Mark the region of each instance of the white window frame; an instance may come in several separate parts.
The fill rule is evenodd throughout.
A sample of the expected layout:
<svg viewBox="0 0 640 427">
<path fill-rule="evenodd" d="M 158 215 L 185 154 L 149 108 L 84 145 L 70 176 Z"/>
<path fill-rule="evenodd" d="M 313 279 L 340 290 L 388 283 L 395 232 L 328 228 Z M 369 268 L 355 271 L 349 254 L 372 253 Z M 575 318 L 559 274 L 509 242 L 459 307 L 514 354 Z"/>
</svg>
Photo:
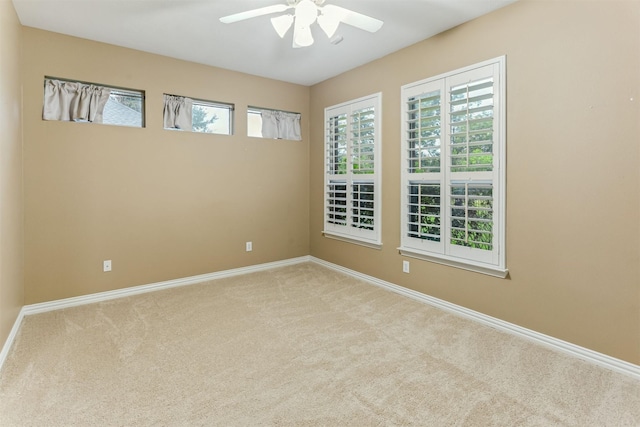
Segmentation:
<svg viewBox="0 0 640 427">
<path fill-rule="evenodd" d="M 398 249 L 402 255 L 503 278 L 508 274 L 505 255 L 506 205 L 506 111 L 505 56 L 496 58 L 406 85 L 401 87 L 401 115 L 402 119 L 401 134 L 401 245 Z M 492 163 L 487 165 L 490 170 L 455 171 L 452 167 L 453 149 L 450 145 L 452 124 L 450 111 L 449 88 L 480 81 L 486 78 L 493 78 L 493 120 Z M 458 204 L 463 198 L 452 195 L 452 186 L 464 191 L 468 198 L 491 198 L 491 250 L 452 244 L 455 220 L 453 212 L 459 212 Z M 435 146 L 429 145 L 428 151 L 440 145 L 440 167 L 415 167 L 418 151 L 425 152 L 410 145 L 410 136 L 415 137 L 415 128 L 411 129 L 409 124 L 410 118 L 416 120 L 409 110 L 409 100 L 423 96 L 436 97 L 438 91 L 440 104 L 439 134 L 424 144 L 431 144 L 435 137 Z M 465 211 L 465 229 L 455 229 L 470 236 L 469 227 L 472 217 Z M 420 185 L 427 193 L 426 199 L 410 192 L 410 186 L 415 191 Z M 464 198 L 462 210 L 468 209 L 470 203 Z M 491 188 L 491 197 L 485 197 L 486 193 L 488 188 Z M 416 217 L 432 216 L 426 219 L 420 218 L 416 227 Z M 478 196 L 470 195 L 476 189 Z M 429 226 L 422 226 L 424 219 Z M 417 214 L 415 206 L 419 206 Z"/>
<path fill-rule="evenodd" d="M 324 193 L 323 220 L 325 237 L 333 238 L 378 249 L 382 247 L 381 234 L 381 144 L 382 93 L 378 93 L 367 96 L 325 108 L 324 113 L 325 130 L 324 137 L 325 144 L 324 165 Z M 373 170 L 368 173 L 353 173 L 356 166 L 365 164 L 370 165 L 371 161 L 363 161 L 367 156 L 357 158 L 355 152 L 357 147 L 362 147 L 365 151 L 370 143 L 366 143 L 362 146 L 356 146 L 355 141 L 362 139 L 371 139 L 366 137 L 360 138 L 351 131 L 357 113 L 372 108 L 373 116 L 373 145 L 371 154 L 373 155 Z M 344 117 L 346 124 L 345 140 L 346 144 L 346 165 L 344 173 L 335 173 L 335 159 L 331 160 L 332 153 L 335 149 L 335 142 L 331 140 L 330 122 L 338 117 Z M 333 218 L 336 198 L 331 186 L 336 184 L 345 186 L 345 202 L 344 223 L 339 223 Z M 363 191 L 353 191 L 359 185 L 373 185 L 373 194 Z M 370 215 L 372 210 L 373 224 L 357 225 L 367 220 L 364 215 Z M 360 199 L 362 203 L 356 206 L 358 194 L 365 195 L 368 200 Z M 368 202 L 371 196 L 373 203 L 373 209 Z"/>
</svg>

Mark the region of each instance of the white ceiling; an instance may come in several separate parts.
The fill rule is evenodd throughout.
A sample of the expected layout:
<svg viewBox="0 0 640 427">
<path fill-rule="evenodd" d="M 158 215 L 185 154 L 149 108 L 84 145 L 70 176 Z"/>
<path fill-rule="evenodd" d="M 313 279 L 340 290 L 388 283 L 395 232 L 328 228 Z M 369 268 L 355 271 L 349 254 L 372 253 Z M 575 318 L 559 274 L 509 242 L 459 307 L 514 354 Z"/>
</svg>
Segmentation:
<svg viewBox="0 0 640 427">
<path fill-rule="evenodd" d="M 269 18 L 280 14 L 260 17 L 232 24 L 219 23 L 220 17 L 252 9 L 281 3 L 285 4 L 287 0 L 13 0 L 19 19 L 23 25 L 223 68 L 304 85 L 312 85 L 381 57 L 511 3 L 517 0 L 326 0 L 326 4 L 334 4 L 384 21 L 383 27 L 374 35 L 341 23 L 337 33 L 345 39 L 339 44 L 331 44 L 324 33 L 314 23 L 313 34 L 315 42 L 311 47 L 292 49 L 292 30 L 281 40 L 273 28 Z"/>
</svg>

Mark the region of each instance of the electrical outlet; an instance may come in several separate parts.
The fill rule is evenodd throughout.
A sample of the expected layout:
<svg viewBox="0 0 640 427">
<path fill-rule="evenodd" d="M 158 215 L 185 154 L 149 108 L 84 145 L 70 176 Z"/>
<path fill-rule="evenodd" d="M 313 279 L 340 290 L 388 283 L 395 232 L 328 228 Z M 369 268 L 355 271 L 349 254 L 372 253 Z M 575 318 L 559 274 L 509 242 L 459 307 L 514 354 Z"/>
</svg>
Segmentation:
<svg viewBox="0 0 640 427">
<path fill-rule="evenodd" d="M 404 273 L 409 273 L 410 271 L 410 265 L 409 261 L 405 261 L 407 260 L 403 261 L 402 269 Z"/>
<path fill-rule="evenodd" d="M 246 251 L 248 252 L 252 251 L 252 242 L 246 242 Z"/>
<path fill-rule="evenodd" d="M 112 261 L 110 260 L 107 260 L 103 261 L 103 270 L 104 272 L 108 272 L 112 270 Z"/>
</svg>

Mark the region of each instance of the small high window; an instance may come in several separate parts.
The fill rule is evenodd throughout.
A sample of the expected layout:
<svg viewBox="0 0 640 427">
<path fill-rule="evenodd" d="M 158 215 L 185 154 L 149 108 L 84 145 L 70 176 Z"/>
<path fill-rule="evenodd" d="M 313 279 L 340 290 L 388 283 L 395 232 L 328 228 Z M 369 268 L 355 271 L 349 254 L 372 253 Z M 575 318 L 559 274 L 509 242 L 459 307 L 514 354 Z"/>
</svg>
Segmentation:
<svg viewBox="0 0 640 427">
<path fill-rule="evenodd" d="M 247 113 L 247 136 L 254 137 L 276 139 L 301 140 L 301 132 L 300 123 L 301 115 L 297 113 L 254 107 L 249 107 Z"/>
<path fill-rule="evenodd" d="M 144 127 L 144 103 L 145 95 L 143 91 L 113 87 L 98 84 L 50 78 L 46 77 L 44 84 L 44 95 L 43 120 L 86 122 L 135 127 Z"/>
<path fill-rule="evenodd" d="M 165 129 L 181 130 L 204 133 L 209 133 L 231 135 L 233 127 L 232 123 L 234 106 L 230 104 L 216 102 L 174 95 L 164 94 L 164 109 L 163 113 Z"/>
</svg>

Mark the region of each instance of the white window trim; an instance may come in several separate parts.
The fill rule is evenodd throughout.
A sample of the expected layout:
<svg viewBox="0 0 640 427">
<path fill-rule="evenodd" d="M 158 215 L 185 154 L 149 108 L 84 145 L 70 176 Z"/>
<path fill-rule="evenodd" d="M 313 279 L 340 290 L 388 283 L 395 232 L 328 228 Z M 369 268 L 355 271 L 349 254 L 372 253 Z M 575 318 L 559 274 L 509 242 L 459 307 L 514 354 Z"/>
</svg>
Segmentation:
<svg viewBox="0 0 640 427">
<path fill-rule="evenodd" d="M 505 245 L 506 241 L 506 84 L 506 60 L 505 55 L 450 72 L 402 86 L 401 91 L 401 108 L 402 114 L 401 139 L 401 168 L 402 172 L 401 187 L 401 245 L 398 249 L 402 255 L 492 276 L 502 278 L 507 276 Z M 481 262 L 439 251 L 429 247 L 430 242 L 425 240 L 422 247 L 418 244 L 407 244 L 412 239 L 407 236 L 408 210 L 408 186 L 410 181 L 416 181 L 407 170 L 408 160 L 408 150 L 406 138 L 408 134 L 406 115 L 406 92 L 416 87 L 452 78 L 461 73 L 467 73 L 486 66 L 496 66 L 498 71 L 497 92 L 495 98 L 497 105 L 496 117 L 498 122 L 494 132 L 496 143 L 494 153 L 494 245 L 497 249 L 496 258 L 490 262 Z M 448 197 L 449 191 L 448 184 L 452 181 L 441 179 L 441 199 Z M 444 230 L 450 214 L 445 212 L 442 226 Z M 449 238 L 446 233 L 442 233 L 442 247 Z M 447 126 L 446 112 L 443 112 L 443 129 Z M 447 141 L 443 140 L 441 144 L 441 150 L 447 150 Z M 441 174 L 448 165 L 442 160 L 441 165 Z M 442 92 L 442 96 L 446 96 L 446 92 Z"/>
<path fill-rule="evenodd" d="M 324 198 L 323 209 L 323 236 L 375 249 L 382 249 L 382 224 L 381 215 L 382 193 L 381 185 L 382 181 L 382 167 L 381 163 L 382 151 L 381 133 L 382 111 L 382 92 L 373 94 L 325 108 L 324 121 L 325 130 L 323 143 L 324 155 L 324 171 L 323 194 Z M 351 184 L 358 181 L 358 175 L 346 174 L 351 177 L 329 174 L 329 164 L 327 156 L 328 128 L 327 124 L 330 116 L 346 112 L 350 120 L 349 112 L 368 107 L 373 107 L 375 112 L 374 133 L 374 167 L 375 173 L 371 175 L 361 175 L 362 180 L 374 182 L 374 230 L 362 230 L 348 225 L 340 226 L 327 222 L 327 216 L 328 206 L 327 189 L 330 180 L 346 181 L 348 193 Z M 349 141 L 348 152 L 350 153 L 352 145 Z M 350 218 L 349 209 L 346 217 Z M 348 210 L 350 207 L 347 202 Z"/>
<path fill-rule="evenodd" d="M 358 245 L 373 249 L 382 250 L 382 244 L 370 242 L 349 236 L 349 237 L 340 234 L 336 234 L 326 231 L 321 232 L 324 236 L 324 237 L 344 242 Z"/>
</svg>

